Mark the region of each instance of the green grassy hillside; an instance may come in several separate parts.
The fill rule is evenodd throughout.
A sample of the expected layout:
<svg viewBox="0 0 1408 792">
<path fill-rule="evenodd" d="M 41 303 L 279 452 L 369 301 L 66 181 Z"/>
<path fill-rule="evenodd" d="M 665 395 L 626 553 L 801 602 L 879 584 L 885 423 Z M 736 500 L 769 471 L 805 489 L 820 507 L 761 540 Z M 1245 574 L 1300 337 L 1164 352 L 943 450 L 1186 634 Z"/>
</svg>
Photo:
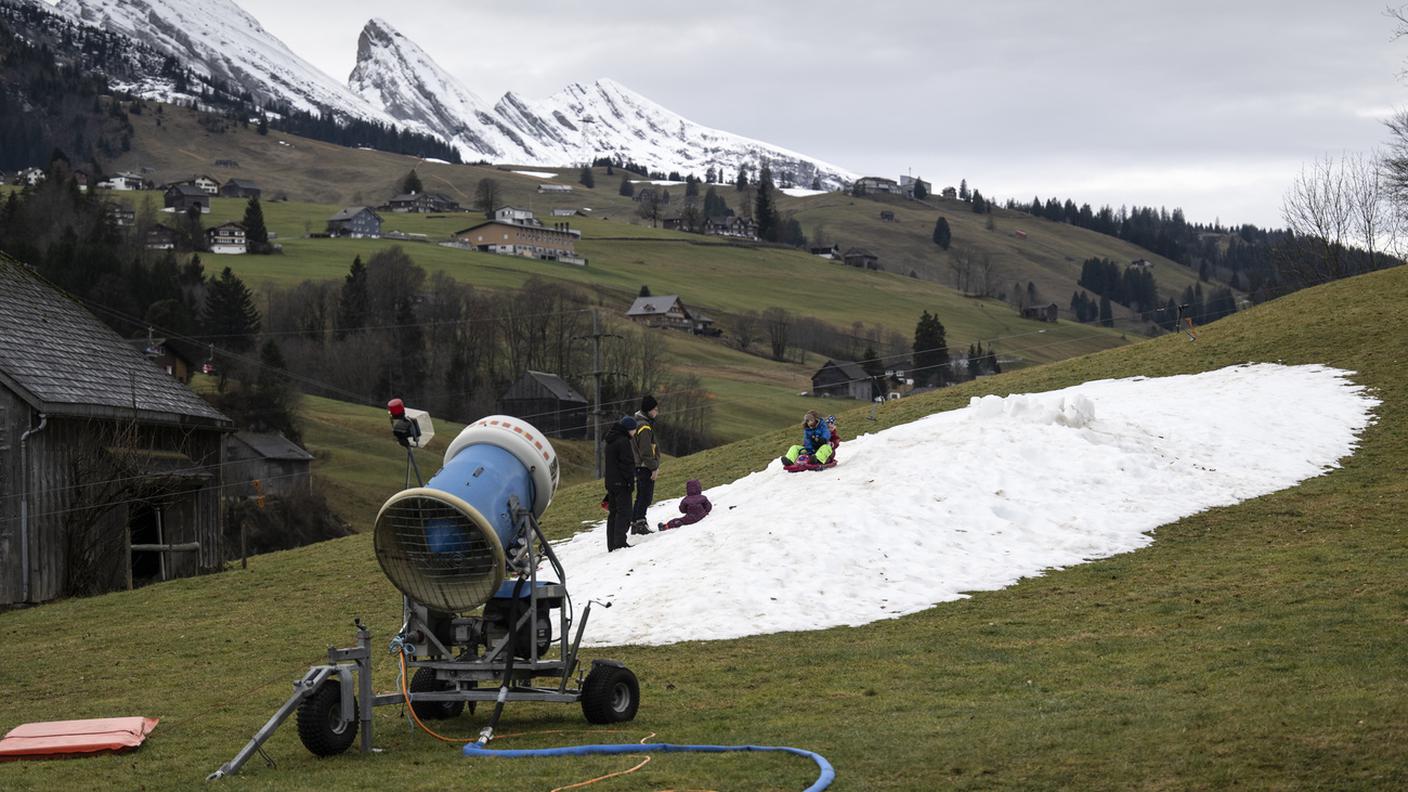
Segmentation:
<svg viewBox="0 0 1408 792">
<path fill-rule="evenodd" d="M 552 208 L 588 208 L 616 223 L 645 224 L 636 214 L 637 204 L 617 194 L 622 174 L 607 175 L 602 167 L 594 170 L 594 190 L 579 185 L 575 168 L 449 165 L 370 150 L 354 150 L 274 132 L 259 137 L 251 126 L 211 134 L 190 110 L 164 107 L 161 114 L 150 112 L 131 118 L 135 128 L 132 150 L 118 158 L 111 169 L 141 169 L 160 182 L 204 172 L 218 179 L 243 178 L 254 180 L 265 189 L 265 199 L 277 196 L 322 204 L 380 204 L 397 192 L 404 174 L 415 167 L 428 191 L 443 192 L 470 206 L 478 180 L 489 175 L 500 182 L 506 202 L 547 215 Z M 1006 292 L 1013 282 L 1034 282 L 1043 298 L 1067 307 L 1084 259 L 1097 255 L 1123 263 L 1140 257 L 1153 261 L 1161 292 L 1174 296 L 1196 281 L 1196 273 L 1143 249 L 1108 236 L 999 209 L 993 212 L 994 230 L 984 228 L 987 216 L 973 214 L 966 203 L 933 197 L 923 203 L 889 196 L 860 198 L 838 193 L 804 198 L 779 197 L 779 209 L 795 215 L 809 236 L 822 224 L 826 241 L 872 249 L 888 271 L 907 275 L 912 269 L 923 279 L 949 285 L 951 253 L 940 250 L 930 238 L 937 217 L 946 216 L 952 228 L 953 243 L 992 257 Z M 560 173 L 557 182 L 574 186 L 570 194 L 537 194 L 543 179 L 517 174 L 514 170 Z M 740 198 L 730 185 L 719 185 L 720 194 L 737 210 Z M 896 223 L 881 223 L 880 210 L 895 211 Z M 398 220 L 390 226 L 414 232 L 416 223 Z M 312 231 L 321 230 L 326 214 L 313 218 Z M 238 162 L 239 168 L 215 167 L 216 160 Z M 683 187 L 669 188 L 676 200 L 683 197 Z M 1018 230 L 1028 233 L 1024 240 L 1013 235 Z M 634 227 L 628 235 L 649 233 Z"/>
<path fill-rule="evenodd" d="M 1401 788 L 1408 784 L 1408 643 L 1403 639 L 1408 549 L 1401 516 L 1408 510 L 1408 389 L 1403 332 L 1390 318 L 1408 298 L 1408 268 L 1397 268 L 1294 294 L 1207 327 L 1197 342 L 1168 337 L 995 377 L 885 406 L 874 426 L 883 427 L 962 405 L 973 395 L 1059 388 L 1095 378 L 1196 372 L 1247 361 L 1330 364 L 1350 369 L 1384 401 L 1358 452 L 1342 468 L 1292 489 L 1164 525 L 1146 549 L 1063 570 L 899 619 L 863 626 L 714 643 L 593 651 L 626 660 L 642 679 L 643 704 L 637 721 L 621 732 L 586 730 L 575 708 L 517 705 L 507 711 L 502 748 L 632 739 L 801 745 L 824 753 L 838 768 L 837 790 L 964 788 L 1108 789 L 1267 788 Z M 0 722 L 146 713 L 163 719 L 148 745 L 135 754 L 67 761 L 0 764 L 0 789 L 189 789 L 236 750 L 286 696 L 289 683 L 330 644 L 348 643 L 354 613 L 372 624 L 379 646 L 400 624 L 399 600 L 379 571 L 366 535 L 252 559 L 249 569 L 0 615 Z M 313 759 L 287 727 L 269 745 L 278 767 L 252 762 L 233 786 L 264 789 L 544 789 L 632 766 L 633 758 L 477 762 L 402 725 L 391 707 L 376 712 L 378 755 Z M 800 789 L 814 768 L 786 757 L 666 755 L 610 788 Z M 677 492 L 687 476 L 718 484 L 762 467 L 793 433 L 778 431 L 678 461 L 667 469 L 660 491 Z M 598 514 L 594 484 L 563 490 L 546 518 L 549 531 L 564 537 Z M 380 654 L 377 687 L 395 684 L 390 661 Z M 443 724 L 452 735 L 472 735 L 478 719 Z M 869 428 L 860 410 L 840 417 L 853 433 Z M 768 545 L 761 540 L 747 551 L 766 564 Z"/>
<path fill-rule="evenodd" d="M 828 243 L 835 241 L 843 247 L 862 246 L 876 253 L 887 270 L 908 274 L 912 269 L 925 278 L 953 285 L 951 265 L 957 252 L 966 247 L 978 256 L 990 256 L 999 274 L 996 280 L 1002 291 L 1010 293 L 1015 281 L 1024 288 L 1029 280 L 1034 283 L 1043 301 L 1057 303 L 1064 312 L 1080 277 L 1082 262 L 1091 257 L 1107 258 L 1122 265 L 1141 257 L 1155 264 L 1153 271 L 1161 297 L 1176 297 L 1198 281 L 1198 273 L 1137 246 L 1103 234 L 996 207 L 990 215 L 974 214 L 969 203 L 933 197 L 921 202 L 894 196 L 857 197 L 838 193 L 799 199 L 784 199 L 783 210 L 792 210 L 808 235 L 820 223 Z M 942 250 L 931 240 L 935 224 L 941 215 L 950 224 L 952 239 L 949 251 Z M 880 220 L 880 211 L 894 212 L 894 222 Z M 1116 314 L 1128 317 L 1131 313 L 1116 306 Z M 990 216 L 995 228 L 985 228 Z"/>
</svg>

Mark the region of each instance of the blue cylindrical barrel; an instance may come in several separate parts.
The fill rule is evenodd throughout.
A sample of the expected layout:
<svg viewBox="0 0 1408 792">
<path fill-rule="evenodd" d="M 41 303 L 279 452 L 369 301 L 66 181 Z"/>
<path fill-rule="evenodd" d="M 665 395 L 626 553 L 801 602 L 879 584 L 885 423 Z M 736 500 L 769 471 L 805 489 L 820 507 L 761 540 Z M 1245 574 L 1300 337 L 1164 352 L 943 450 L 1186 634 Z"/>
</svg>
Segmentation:
<svg viewBox="0 0 1408 792">
<path fill-rule="evenodd" d="M 514 496 L 523 507 L 530 507 L 534 500 L 533 480 L 530 474 L 511 453 L 493 445 L 477 444 L 465 448 L 428 482 L 426 486 L 453 495 L 474 506 L 488 522 L 504 549 L 512 543 L 517 527 L 508 509 Z M 441 520 L 426 524 L 426 543 L 432 553 L 460 553 L 466 539 L 454 520 Z"/>
<path fill-rule="evenodd" d="M 401 491 L 386 501 L 377 517 L 373 541 L 379 563 L 394 585 L 413 600 L 444 612 L 464 612 L 478 607 L 492 596 L 504 578 L 506 550 L 525 537 L 518 536 L 522 526 L 513 513 L 514 502 L 537 517 L 547 508 L 558 484 L 557 458 L 551 444 L 528 423 L 506 416 L 491 416 L 466 427 L 450 445 L 443 466 L 425 486 Z"/>
</svg>

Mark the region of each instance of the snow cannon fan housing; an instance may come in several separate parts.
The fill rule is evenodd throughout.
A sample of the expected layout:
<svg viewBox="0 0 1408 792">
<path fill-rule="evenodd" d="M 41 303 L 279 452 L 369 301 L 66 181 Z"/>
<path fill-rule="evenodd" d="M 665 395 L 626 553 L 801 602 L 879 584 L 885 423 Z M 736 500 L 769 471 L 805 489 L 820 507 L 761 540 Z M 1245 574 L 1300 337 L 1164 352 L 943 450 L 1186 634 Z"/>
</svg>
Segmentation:
<svg viewBox="0 0 1408 792">
<path fill-rule="evenodd" d="M 422 487 L 404 490 L 389 498 L 378 513 L 374 530 L 375 553 L 385 575 L 410 599 L 442 612 L 459 613 L 472 610 L 489 601 L 504 580 L 507 555 L 516 544 L 528 538 L 519 536 L 521 523 L 510 511 L 511 497 L 539 518 L 552 500 L 560 481 L 557 455 L 550 442 L 528 422 L 507 415 L 488 416 L 464 428 L 446 450 L 443 467 Z"/>
</svg>

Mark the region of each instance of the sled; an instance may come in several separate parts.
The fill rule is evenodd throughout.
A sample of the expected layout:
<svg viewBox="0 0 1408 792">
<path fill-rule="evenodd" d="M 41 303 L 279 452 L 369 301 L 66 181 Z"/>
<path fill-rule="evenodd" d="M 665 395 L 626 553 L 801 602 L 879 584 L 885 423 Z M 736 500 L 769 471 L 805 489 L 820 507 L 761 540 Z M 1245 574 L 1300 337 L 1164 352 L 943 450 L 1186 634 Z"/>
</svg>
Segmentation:
<svg viewBox="0 0 1408 792">
<path fill-rule="evenodd" d="M 823 464 L 816 463 L 804 456 L 798 458 L 797 464 L 784 465 L 784 470 L 790 473 L 809 471 L 818 471 L 828 469 L 836 466 L 837 462 L 835 457 L 831 458 L 827 463 Z"/>
</svg>

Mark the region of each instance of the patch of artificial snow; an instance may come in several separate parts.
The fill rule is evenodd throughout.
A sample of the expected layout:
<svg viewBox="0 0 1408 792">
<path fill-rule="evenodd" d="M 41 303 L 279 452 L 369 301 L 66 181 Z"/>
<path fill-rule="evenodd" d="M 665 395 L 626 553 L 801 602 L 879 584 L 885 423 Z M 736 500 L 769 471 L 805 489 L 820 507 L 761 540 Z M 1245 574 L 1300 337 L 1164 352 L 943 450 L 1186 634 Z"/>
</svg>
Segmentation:
<svg viewBox="0 0 1408 792">
<path fill-rule="evenodd" d="M 773 458 L 764 469 L 731 483 L 703 482 L 714 509 L 701 523 L 630 540 L 635 547 L 607 554 L 603 523 L 556 546 L 576 599 L 612 602 L 612 609 L 594 608 L 587 639 L 592 645 L 659 644 L 863 624 L 919 611 L 974 591 L 999 589 L 1044 571 L 1134 550 L 1153 542 L 1155 528 L 1193 514 L 1286 488 L 1329 471 L 1352 452 L 1378 401 L 1348 379 L 1351 372 L 1319 366 L 1254 364 L 1183 376 L 1095 381 L 1053 392 L 974 398 L 968 406 L 860 437 L 866 424 L 843 425 L 836 468 L 791 475 Z M 678 515 L 678 498 L 654 503 L 648 514 L 651 525 Z"/>
<path fill-rule="evenodd" d="M 443 159 L 430 157 L 423 157 L 421 161 L 434 164 L 453 164 L 448 161 Z"/>
<path fill-rule="evenodd" d="M 534 171 L 520 170 L 513 170 L 512 173 L 543 179 L 547 179 L 556 178 L 559 174 L 555 172 Z"/>
<path fill-rule="evenodd" d="M 677 186 L 687 184 L 683 181 L 667 180 L 630 180 L 632 184 L 647 184 L 661 186 Z"/>
<path fill-rule="evenodd" d="M 795 187 L 783 188 L 779 190 L 787 196 L 802 198 L 825 194 L 829 191 L 823 190 Z"/>
</svg>

